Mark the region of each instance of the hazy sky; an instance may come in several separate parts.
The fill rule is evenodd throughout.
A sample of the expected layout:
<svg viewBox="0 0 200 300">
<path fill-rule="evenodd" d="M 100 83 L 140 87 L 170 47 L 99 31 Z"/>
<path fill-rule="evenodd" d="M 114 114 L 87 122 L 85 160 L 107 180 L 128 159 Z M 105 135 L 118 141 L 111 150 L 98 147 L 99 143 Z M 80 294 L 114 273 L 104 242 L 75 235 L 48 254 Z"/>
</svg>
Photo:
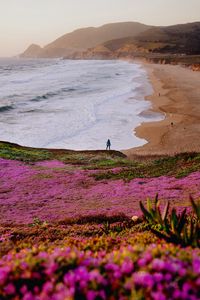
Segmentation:
<svg viewBox="0 0 200 300">
<path fill-rule="evenodd" d="M 156 25 L 170 25 L 180 23 L 184 23 L 196 21 L 200 21 L 200 0 L 0 0 L 0 56 L 8 56 L 17 54 L 23 51 L 30 43 L 36 43 L 42 46 L 52 41 L 58 37 L 64 34 L 80 27 L 97 26 L 112 22 L 131 21 L 138 21 L 142 23 Z"/>
</svg>

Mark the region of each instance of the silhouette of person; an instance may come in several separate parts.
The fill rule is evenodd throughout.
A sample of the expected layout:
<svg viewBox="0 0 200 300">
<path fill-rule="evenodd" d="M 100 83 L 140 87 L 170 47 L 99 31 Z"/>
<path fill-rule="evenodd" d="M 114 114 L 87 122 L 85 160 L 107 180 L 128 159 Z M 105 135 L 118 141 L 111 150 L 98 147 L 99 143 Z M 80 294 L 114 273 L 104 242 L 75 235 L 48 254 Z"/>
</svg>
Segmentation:
<svg viewBox="0 0 200 300">
<path fill-rule="evenodd" d="M 106 150 L 110 150 L 111 144 L 110 139 L 108 139 L 106 145 Z"/>
</svg>

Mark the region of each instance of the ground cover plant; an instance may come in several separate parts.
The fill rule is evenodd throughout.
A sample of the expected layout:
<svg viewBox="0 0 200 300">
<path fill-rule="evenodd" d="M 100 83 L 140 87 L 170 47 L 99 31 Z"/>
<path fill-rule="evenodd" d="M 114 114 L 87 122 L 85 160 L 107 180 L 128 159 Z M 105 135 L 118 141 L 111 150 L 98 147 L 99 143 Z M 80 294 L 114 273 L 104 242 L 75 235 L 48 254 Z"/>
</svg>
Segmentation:
<svg viewBox="0 0 200 300">
<path fill-rule="evenodd" d="M 200 182 L 200 155 L 196 153 L 179 154 L 173 157 L 138 157 L 133 161 L 129 161 L 122 153 L 111 151 L 82 151 L 34 149 L 6 143 L 0 143 L 0 299 L 29 300 L 112 299 L 156 299 L 160 300 L 175 299 L 199 300 L 200 286 L 199 214 Z M 153 200 L 158 192 L 155 205 Z M 147 207 L 144 203 L 149 198 Z"/>
<path fill-rule="evenodd" d="M 53 250 L 45 249 L 39 250 L 38 248 L 30 249 L 25 249 L 18 253 L 13 252 L 5 256 L 1 259 L 0 266 L 1 277 L 0 286 L 0 291 L 1 299 L 198 299 L 199 285 L 199 251 L 188 249 L 186 251 L 168 244 L 158 245 L 153 244 L 145 249 L 141 247 L 122 247 L 108 254 L 105 250 L 96 252 L 92 251 L 81 251 L 77 248 L 74 249 L 67 247 L 63 249 L 59 248 Z"/>
</svg>

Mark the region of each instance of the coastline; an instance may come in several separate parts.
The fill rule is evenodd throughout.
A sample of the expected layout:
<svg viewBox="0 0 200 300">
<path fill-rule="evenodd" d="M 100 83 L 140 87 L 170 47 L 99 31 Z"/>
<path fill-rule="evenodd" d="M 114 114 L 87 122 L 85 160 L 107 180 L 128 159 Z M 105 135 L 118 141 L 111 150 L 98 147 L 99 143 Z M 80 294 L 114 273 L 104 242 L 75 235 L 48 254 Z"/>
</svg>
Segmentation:
<svg viewBox="0 0 200 300">
<path fill-rule="evenodd" d="M 137 127 L 133 129 L 137 137 L 148 141 L 144 145 L 120 151 L 130 158 L 130 159 L 135 157 L 135 155 L 171 155 L 182 152 L 191 152 L 193 151 L 200 152 L 200 107 L 199 103 L 200 99 L 200 72 L 195 72 L 188 68 L 183 67 L 179 65 L 173 65 L 153 64 L 141 59 L 131 60 L 129 58 L 128 62 L 138 64 L 147 72 L 146 76 L 153 89 L 152 95 L 145 97 L 151 104 L 151 108 L 144 111 L 140 114 L 146 117 L 144 122 Z M 153 116 L 153 113 L 165 114 L 164 120 L 158 121 L 151 119 L 151 113 Z M 144 99 L 145 91 L 141 98 Z M 133 147 L 131 143 L 127 147 Z M 148 121 L 148 116 L 150 117 Z"/>
<path fill-rule="evenodd" d="M 139 125 L 145 118 L 140 117 L 139 113 L 147 109 L 151 105 L 144 100 L 145 94 L 153 92 L 144 70 L 141 66 L 118 60 L 83 60 L 79 61 L 71 60 L 64 60 L 57 62 L 50 60 L 23 60 L 13 59 L 5 63 L 9 70 L 2 68 L 2 80 L 0 114 L 1 127 L 0 132 L 0 139 L 32 147 L 55 148 L 64 148 L 78 150 L 104 149 L 107 138 L 111 139 L 113 148 L 117 150 L 126 149 L 142 145 L 146 142 L 132 135 L 132 129 Z M 9 89 L 4 88 L 4 73 L 9 75 L 6 80 Z M 16 77 L 15 72 L 21 65 L 23 66 L 17 74 L 17 83 L 15 83 Z M 42 73 L 46 80 L 41 83 L 40 79 Z M 20 80 L 26 76 L 26 82 Z M 57 72 L 59 75 L 61 80 L 58 80 Z"/>
<path fill-rule="evenodd" d="M 147 140 L 147 144 L 142 146 L 121 151 L 131 159 L 136 155 L 171 155 L 182 152 L 191 152 L 193 151 L 200 152 L 200 73 L 178 65 L 165 65 L 148 63 L 143 61 L 138 61 L 146 70 L 154 91 L 152 95 L 145 97 L 146 100 L 151 101 L 152 107 L 149 111 L 165 114 L 165 120 L 149 122 L 145 122 L 135 129 L 136 136 Z"/>
</svg>

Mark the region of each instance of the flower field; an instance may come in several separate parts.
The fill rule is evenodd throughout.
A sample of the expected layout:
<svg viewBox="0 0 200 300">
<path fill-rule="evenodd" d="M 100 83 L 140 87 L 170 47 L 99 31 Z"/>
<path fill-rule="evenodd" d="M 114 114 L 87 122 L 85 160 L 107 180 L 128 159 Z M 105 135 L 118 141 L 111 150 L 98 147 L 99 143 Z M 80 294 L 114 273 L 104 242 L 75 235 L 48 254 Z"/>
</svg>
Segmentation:
<svg viewBox="0 0 200 300">
<path fill-rule="evenodd" d="M 52 299 L 159 299 L 199 299 L 198 295 L 200 284 L 200 262 L 199 251 L 187 249 L 187 251 L 176 248 L 170 245 L 157 245 L 153 244 L 146 249 L 128 246 L 112 252 L 100 251 L 96 252 L 90 251 L 82 251 L 70 248 L 41 251 L 37 249 L 25 249 L 19 253 L 12 253 L 3 257 L 0 263 L 0 291 L 1 299 L 21 299 L 25 300 L 40 299 L 45 300 Z"/>
<path fill-rule="evenodd" d="M 154 199 L 157 193 L 163 208 L 167 200 L 178 213 L 186 208 L 190 217 L 195 218 L 191 211 L 189 198 L 190 194 L 196 202 L 200 197 L 200 156 L 196 154 L 185 154 L 170 158 L 166 157 L 143 160 L 129 161 L 120 153 L 100 151 L 92 152 L 81 152 L 32 149 L 0 142 L 0 300 L 33 300 L 112 299 L 153 299 L 157 300 L 178 299 L 194 300 L 200 297 L 200 249 L 191 245 L 184 248 L 177 244 L 167 243 L 161 236 L 154 234 L 160 228 L 155 224 L 153 230 L 144 218 L 138 201 L 144 201 L 148 198 Z M 177 221 L 173 219 L 172 230 Z"/>
<path fill-rule="evenodd" d="M 192 194 L 196 200 L 200 195 L 200 172 L 195 172 L 184 178 L 176 178 L 172 176 L 164 176 L 153 178 L 136 178 L 127 182 L 122 179 L 96 180 L 94 176 L 99 170 L 85 170 L 57 161 L 47 161 L 35 163 L 31 165 L 21 162 L 10 160 L 0 159 L 0 176 L 1 180 L 0 193 L 0 200 L 1 210 L 0 217 L 6 223 L 31 223 L 33 219 L 37 217 L 44 221 L 48 222 L 85 215 L 104 214 L 108 215 L 122 212 L 126 215 L 130 216 L 140 214 L 139 209 L 139 200 L 144 200 L 148 197 L 153 199 L 158 192 L 160 200 L 170 200 L 176 206 L 184 207 L 188 206 L 189 195 Z M 116 168 L 108 171 L 118 173 L 120 170 Z"/>
</svg>

